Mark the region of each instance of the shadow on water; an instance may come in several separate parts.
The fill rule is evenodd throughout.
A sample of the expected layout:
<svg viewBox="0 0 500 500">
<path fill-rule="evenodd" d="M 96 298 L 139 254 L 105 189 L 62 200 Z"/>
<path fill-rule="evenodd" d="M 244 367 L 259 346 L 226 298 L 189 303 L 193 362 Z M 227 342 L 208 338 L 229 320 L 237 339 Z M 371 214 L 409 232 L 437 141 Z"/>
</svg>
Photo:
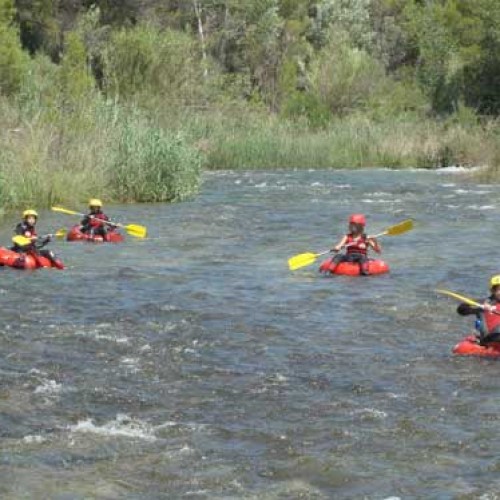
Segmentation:
<svg viewBox="0 0 500 500">
<path fill-rule="evenodd" d="M 438 285 L 477 297 L 486 291 L 488 275 L 499 271 L 487 248 L 500 232 L 496 196 L 493 187 L 462 183 L 460 176 L 425 172 L 345 171 L 215 173 L 207 176 L 202 194 L 194 201 L 176 205 L 109 206 L 109 213 L 126 223 L 140 222 L 148 226 L 151 239 L 102 246 L 57 242 L 53 246 L 69 267 L 65 272 L 41 270 L 32 273 L 0 268 L 3 326 L 0 332 L 0 496 L 7 498 L 474 498 L 499 492 L 497 361 L 452 357 L 450 348 L 469 331 L 470 322 L 454 314 L 456 304 L 432 292 Z M 343 234 L 349 212 L 368 213 L 369 229 L 376 232 L 407 217 L 416 218 L 414 231 L 381 241 L 391 274 L 366 279 L 319 275 L 316 265 L 290 274 L 285 261 L 295 253 L 326 250 Z M 73 222 L 58 214 L 43 213 L 41 233 Z M 9 242 L 11 221 L 0 232 L 1 241 Z"/>
</svg>

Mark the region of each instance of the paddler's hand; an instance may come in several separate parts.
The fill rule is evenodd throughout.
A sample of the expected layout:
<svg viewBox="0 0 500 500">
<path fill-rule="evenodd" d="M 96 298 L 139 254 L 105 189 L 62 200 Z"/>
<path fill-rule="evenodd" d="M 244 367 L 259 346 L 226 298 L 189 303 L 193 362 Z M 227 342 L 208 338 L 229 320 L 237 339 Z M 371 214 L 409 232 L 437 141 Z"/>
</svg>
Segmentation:
<svg viewBox="0 0 500 500">
<path fill-rule="evenodd" d="M 482 309 L 485 311 L 490 312 L 490 313 L 495 311 L 496 309 L 496 307 L 492 305 L 485 302 L 482 306 Z"/>
</svg>

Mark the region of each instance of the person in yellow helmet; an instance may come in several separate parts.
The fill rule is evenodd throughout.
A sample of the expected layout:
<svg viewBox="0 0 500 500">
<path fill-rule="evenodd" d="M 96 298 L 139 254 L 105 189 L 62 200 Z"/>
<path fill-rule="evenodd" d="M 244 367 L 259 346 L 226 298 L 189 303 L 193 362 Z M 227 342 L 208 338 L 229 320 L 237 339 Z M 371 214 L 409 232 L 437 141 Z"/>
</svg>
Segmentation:
<svg viewBox="0 0 500 500">
<path fill-rule="evenodd" d="M 22 221 L 15 227 L 14 231 L 15 235 L 19 235 L 30 239 L 34 244 L 38 238 L 36 230 L 36 225 L 38 218 L 38 213 L 32 209 L 28 209 L 23 212 L 22 217 Z"/>
<path fill-rule="evenodd" d="M 40 239 L 37 234 L 36 225 L 38 218 L 38 213 L 33 209 L 26 209 L 22 215 L 23 219 L 14 229 L 15 236 L 22 236 L 27 239 L 31 240 L 31 244 L 24 245 L 14 244 L 11 250 L 21 254 L 26 253 L 38 254 L 43 256 L 56 263 L 56 267 L 59 267 L 59 261 L 52 251 L 42 248 L 51 241 L 51 236 L 48 235 Z"/>
<path fill-rule="evenodd" d="M 93 236 L 98 235 L 106 239 L 108 229 L 108 225 L 102 221 L 109 221 L 109 218 L 103 213 L 102 208 L 103 205 L 101 200 L 96 198 L 89 199 L 89 214 L 84 217 L 81 222 L 81 230 L 82 232 Z"/>
<path fill-rule="evenodd" d="M 482 302 L 480 307 L 470 305 L 462 302 L 457 309 L 458 314 L 463 315 L 476 315 L 476 328 L 479 332 L 479 344 L 485 345 L 491 342 L 500 342 L 500 275 L 493 275 L 490 280 L 490 296 Z"/>
</svg>

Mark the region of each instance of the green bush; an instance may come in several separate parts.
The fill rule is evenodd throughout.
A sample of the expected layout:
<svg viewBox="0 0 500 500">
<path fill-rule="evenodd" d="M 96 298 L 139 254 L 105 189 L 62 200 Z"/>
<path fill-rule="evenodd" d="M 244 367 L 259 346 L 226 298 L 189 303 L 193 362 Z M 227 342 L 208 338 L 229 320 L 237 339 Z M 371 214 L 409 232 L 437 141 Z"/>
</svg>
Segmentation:
<svg viewBox="0 0 500 500">
<path fill-rule="evenodd" d="M 13 19 L 15 12 L 12 0 L 0 0 L 0 94 L 9 95 L 13 95 L 18 92 L 28 72 L 29 57 L 22 50 L 19 39 L 19 34 L 18 29 L 13 26 Z"/>
<path fill-rule="evenodd" d="M 109 167 L 108 171 L 110 188 L 115 198 L 124 201 L 151 201 L 155 202 L 180 201 L 196 193 L 199 187 L 202 158 L 197 149 L 189 145 L 181 134 L 173 134 L 149 125 L 142 120 L 136 118 L 127 120 L 121 129 L 114 158 Z"/>
<path fill-rule="evenodd" d="M 197 54 L 193 38 L 184 33 L 167 30 L 162 32 L 152 26 L 140 25 L 132 29 L 123 29 L 112 34 L 104 55 L 104 63 L 105 80 L 108 91 L 122 97 L 137 95 L 158 95 L 167 96 L 172 99 L 193 98 L 202 80 L 202 69 L 195 59 Z"/>
</svg>

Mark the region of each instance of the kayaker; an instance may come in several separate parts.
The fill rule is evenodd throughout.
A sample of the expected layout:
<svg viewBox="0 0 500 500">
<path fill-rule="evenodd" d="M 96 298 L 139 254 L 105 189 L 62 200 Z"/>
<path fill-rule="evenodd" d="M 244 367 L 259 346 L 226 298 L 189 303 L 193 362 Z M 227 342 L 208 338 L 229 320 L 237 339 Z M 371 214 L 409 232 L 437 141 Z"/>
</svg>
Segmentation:
<svg viewBox="0 0 500 500">
<path fill-rule="evenodd" d="M 330 272 L 334 271 L 337 265 L 341 262 L 354 262 L 359 263 L 360 269 L 360 274 L 365 275 L 369 275 L 368 258 L 368 249 L 371 248 L 377 253 L 381 253 L 381 248 L 376 238 L 366 235 L 365 231 L 366 225 L 366 217 L 362 214 L 351 214 L 348 220 L 348 233 L 342 237 L 338 244 L 330 250 L 338 254 L 332 258 L 332 266 L 329 267 Z M 337 253 L 345 248 L 347 253 L 343 254 Z"/>
<path fill-rule="evenodd" d="M 88 234 L 102 236 L 105 240 L 108 230 L 107 225 L 101 221 L 109 221 L 109 219 L 102 211 L 102 207 L 103 205 L 101 200 L 93 198 L 89 200 L 89 207 L 90 213 L 83 218 L 81 222 L 81 232 Z"/>
<path fill-rule="evenodd" d="M 495 275 L 490 280 L 490 296 L 482 302 L 481 307 L 473 306 L 466 303 L 462 303 L 458 306 L 457 311 L 461 316 L 476 314 L 476 328 L 479 332 L 479 336 L 478 340 L 481 345 L 485 345 L 491 342 L 496 342 L 500 341 L 500 275 Z"/>
<path fill-rule="evenodd" d="M 15 243 L 10 249 L 18 253 L 28 253 L 37 254 L 45 257 L 55 263 L 57 259 L 55 255 L 52 251 L 42 248 L 51 241 L 51 237 L 49 235 L 44 237 L 42 240 L 39 240 L 35 227 L 38 219 L 38 213 L 32 209 L 27 209 L 22 213 L 23 219 L 15 228 L 14 232 L 16 236 L 22 236 L 32 241 L 30 244 L 22 245 Z"/>
</svg>

